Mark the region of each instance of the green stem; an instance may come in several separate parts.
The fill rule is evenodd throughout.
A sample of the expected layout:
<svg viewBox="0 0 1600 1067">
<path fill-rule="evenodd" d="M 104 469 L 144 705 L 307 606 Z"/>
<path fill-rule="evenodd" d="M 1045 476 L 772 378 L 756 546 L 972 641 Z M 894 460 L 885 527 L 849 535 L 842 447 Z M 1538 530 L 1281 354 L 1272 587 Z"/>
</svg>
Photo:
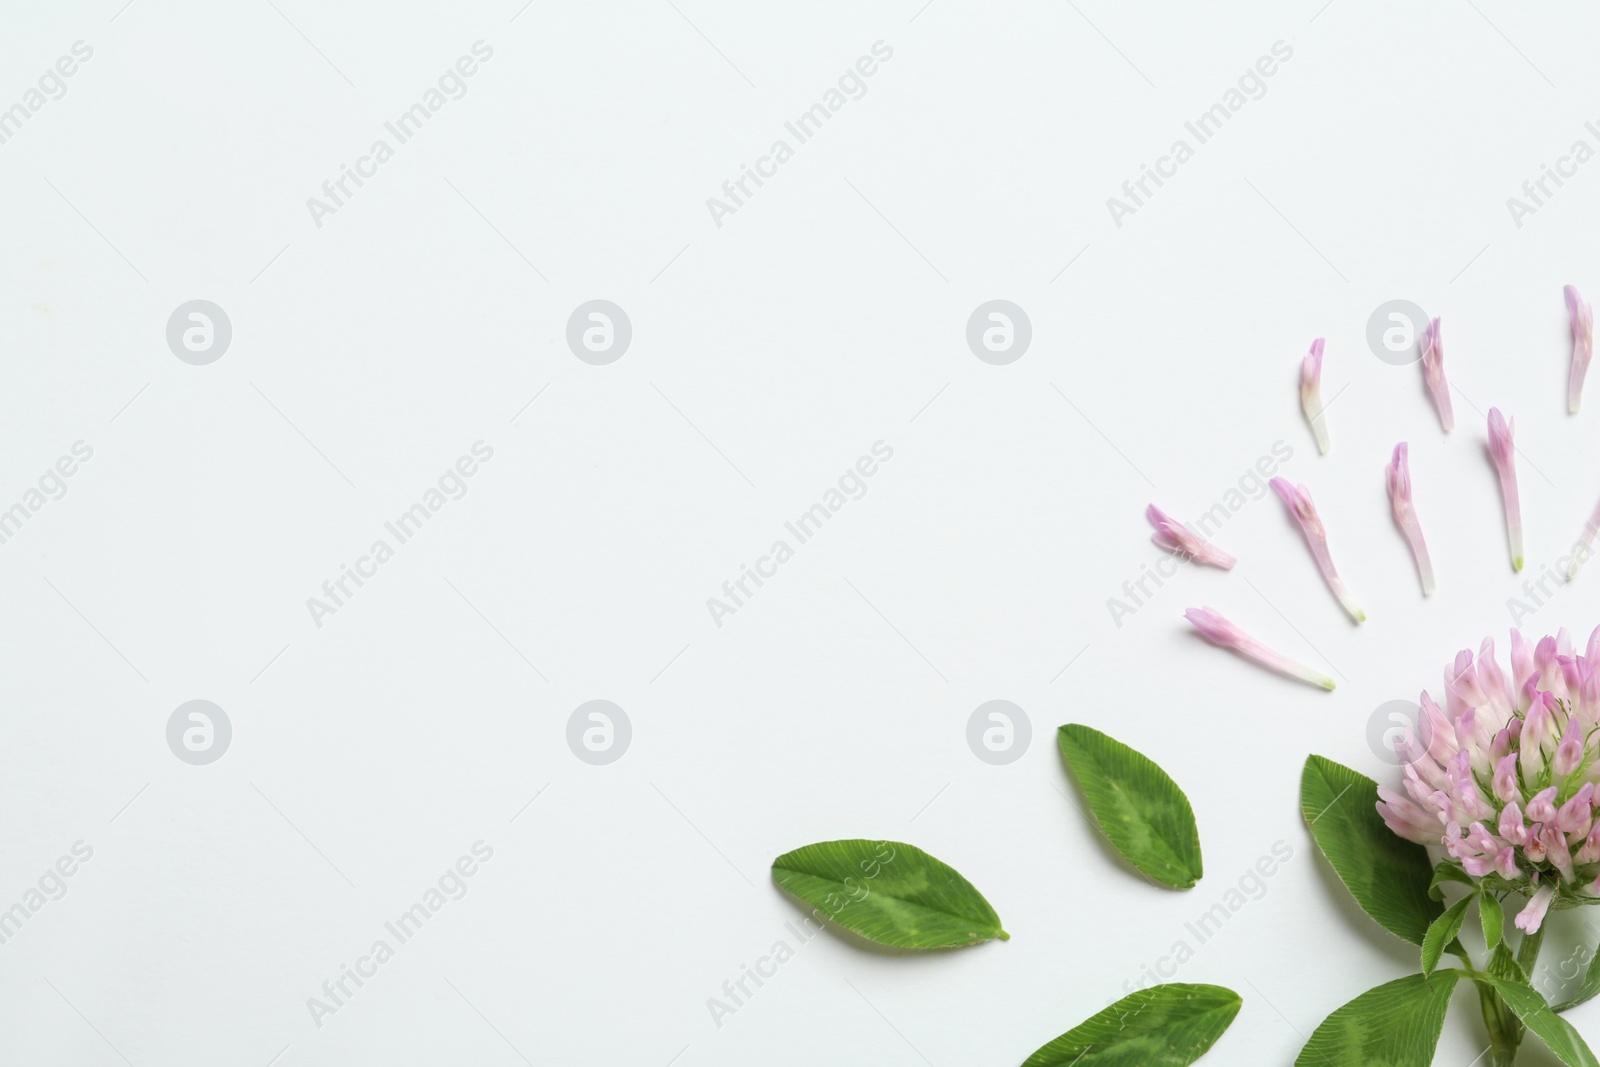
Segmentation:
<svg viewBox="0 0 1600 1067">
<path fill-rule="evenodd" d="M 1486 982 L 1477 985 L 1482 1011 L 1490 1041 L 1491 1053 L 1490 1067 L 1513 1067 L 1521 1037 L 1520 1025 L 1498 994 Z"/>
<path fill-rule="evenodd" d="M 1513 1067 L 1524 1032 L 1523 1025 L 1490 984 L 1479 981 L 1477 985 L 1483 1015 L 1491 1046 L 1490 1067 Z M 1542 945 L 1543 929 L 1523 936 L 1517 949 L 1516 960 L 1524 974 L 1531 976 L 1534 972 Z M 1469 973 L 1477 973 L 1469 968 Z"/>
<path fill-rule="evenodd" d="M 1533 978 L 1544 935 L 1543 925 L 1534 933 L 1524 934 L 1519 945 L 1516 958 L 1519 966 L 1531 982 Z"/>
</svg>

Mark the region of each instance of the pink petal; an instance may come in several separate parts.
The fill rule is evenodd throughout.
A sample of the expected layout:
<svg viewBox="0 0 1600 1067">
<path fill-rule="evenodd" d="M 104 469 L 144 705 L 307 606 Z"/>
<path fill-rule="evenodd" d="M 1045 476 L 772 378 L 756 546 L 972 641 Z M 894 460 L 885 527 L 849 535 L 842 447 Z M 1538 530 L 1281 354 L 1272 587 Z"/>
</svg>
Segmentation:
<svg viewBox="0 0 1600 1067">
<path fill-rule="evenodd" d="M 1236 562 L 1235 557 L 1212 545 L 1186 525 L 1178 522 L 1163 512 L 1153 503 L 1147 507 L 1146 515 L 1155 531 L 1151 539 L 1161 547 L 1180 556 L 1226 570 L 1232 568 Z"/>
<path fill-rule="evenodd" d="M 1268 668 L 1328 690 L 1335 689 L 1335 682 L 1330 678 L 1270 649 L 1209 608 L 1190 608 L 1185 611 L 1185 618 L 1211 642 L 1234 651 Z"/>
<path fill-rule="evenodd" d="M 1327 583 L 1344 609 L 1358 623 L 1365 621 L 1366 615 L 1356 602 L 1336 570 L 1329 554 L 1325 530 L 1306 487 L 1294 485 L 1281 477 L 1275 477 L 1269 484 L 1285 503 L 1301 527 L 1310 549 Z"/>
<path fill-rule="evenodd" d="M 1402 441 L 1395 447 L 1390 465 L 1387 469 L 1387 479 L 1394 516 L 1413 552 L 1425 596 L 1431 595 L 1435 588 L 1434 575 L 1429 554 L 1413 503 L 1411 480 L 1408 465 L 1408 444 Z"/>
<path fill-rule="evenodd" d="M 1514 572 L 1520 571 L 1524 564 L 1521 515 L 1515 465 L 1514 420 L 1508 423 L 1498 409 L 1491 407 L 1488 416 L 1489 447 L 1491 458 L 1500 479 Z"/>
<path fill-rule="evenodd" d="M 1453 428 L 1453 408 L 1443 366 L 1442 341 L 1440 333 L 1440 319 L 1435 317 L 1424 330 L 1419 340 L 1424 378 L 1432 396 L 1443 428 L 1448 434 Z"/>
<path fill-rule="evenodd" d="M 1539 930 L 1557 891 L 1553 885 L 1546 884 L 1538 889 L 1514 920 L 1514 925 L 1525 933 L 1534 934 Z"/>
<path fill-rule="evenodd" d="M 1330 445 L 1320 393 L 1320 383 L 1325 339 L 1319 337 L 1313 341 L 1309 352 L 1301 361 L 1300 388 L 1302 409 L 1312 429 L 1320 453 L 1325 454 L 1329 451 Z"/>
<path fill-rule="evenodd" d="M 1581 394 L 1587 369 L 1593 353 L 1593 327 L 1592 308 L 1582 298 L 1575 287 L 1568 285 L 1563 290 L 1569 313 L 1572 337 L 1572 349 L 1568 399 L 1570 414 L 1577 414 L 1580 408 Z"/>
</svg>

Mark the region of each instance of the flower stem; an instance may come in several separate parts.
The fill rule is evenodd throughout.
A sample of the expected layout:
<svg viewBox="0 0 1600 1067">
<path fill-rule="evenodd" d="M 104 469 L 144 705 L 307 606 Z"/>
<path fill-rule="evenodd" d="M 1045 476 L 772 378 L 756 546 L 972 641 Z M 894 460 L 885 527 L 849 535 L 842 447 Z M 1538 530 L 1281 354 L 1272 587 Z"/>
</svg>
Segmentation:
<svg viewBox="0 0 1600 1067">
<path fill-rule="evenodd" d="M 1536 932 L 1524 934 L 1519 945 L 1517 953 L 1517 963 L 1529 980 L 1533 978 L 1544 935 L 1544 930 L 1542 926 Z"/>
<path fill-rule="evenodd" d="M 1510 1011 L 1494 988 L 1483 981 L 1477 984 L 1482 1011 L 1489 1037 L 1491 1053 L 1490 1067 L 1513 1067 L 1522 1035 L 1520 1022 Z"/>
<path fill-rule="evenodd" d="M 1490 1067 L 1513 1067 L 1525 1029 L 1520 1020 L 1488 982 L 1477 980 L 1481 1008 L 1490 1042 Z M 1516 955 L 1517 964 L 1525 974 L 1532 976 L 1542 946 L 1543 930 L 1522 936 Z"/>
</svg>

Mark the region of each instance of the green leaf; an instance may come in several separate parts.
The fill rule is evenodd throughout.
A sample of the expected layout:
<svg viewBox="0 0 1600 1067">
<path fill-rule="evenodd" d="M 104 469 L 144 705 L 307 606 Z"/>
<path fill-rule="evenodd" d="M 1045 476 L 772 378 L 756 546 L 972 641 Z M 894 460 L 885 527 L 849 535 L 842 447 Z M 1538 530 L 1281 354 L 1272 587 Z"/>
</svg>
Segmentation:
<svg viewBox="0 0 1600 1067">
<path fill-rule="evenodd" d="M 1446 882 L 1456 882 L 1477 889 L 1477 884 L 1456 861 L 1443 861 L 1435 867 L 1428 894 L 1436 901 L 1443 901 L 1442 885 Z"/>
<path fill-rule="evenodd" d="M 1239 1011 L 1242 1001 L 1235 992 L 1218 986 L 1191 984 L 1166 984 L 1135 992 L 1036 1050 L 1022 1067 L 1186 1067 L 1202 1056 L 1225 1032 Z"/>
<path fill-rule="evenodd" d="M 952 868 L 918 848 L 904 843 L 853 839 L 812 844 L 779 856 L 773 863 L 773 877 L 779 886 L 813 907 L 812 916 L 819 920 L 829 920 L 871 941 L 895 947 L 913 949 L 947 948 L 977 943 L 994 938 L 1009 939 L 995 911 L 973 885 Z"/>
<path fill-rule="evenodd" d="M 1203 874 L 1199 835 L 1190 804 L 1180 788 L 1161 768 L 1140 753 L 1098 731 L 1083 725 L 1070 724 L 1059 727 L 1058 744 L 1088 803 L 1092 822 L 1127 861 L 1153 880 L 1174 888 L 1191 888 Z"/>
<path fill-rule="evenodd" d="M 1301 784 L 1301 810 L 1319 848 L 1365 912 L 1386 929 L 1413 944 L 1422 945 L 1430 924 L 1444 911 L 1442 905 L 1428 894 L 1433 871 L 1425 849 L 1392 833 L 1375 809 L 1376 783 L 1361 774 L 1315 754 L 1306 761 Z"/>
<path fill-rule="evenodd" d="M 1450 907 L 1428 927 L 1422 944 L 1422 966 L 1425 975 L 1433 972 L 1447 946 L 1454 942 L 1464 922 L 1467 911 L 1475 897 L 1470 894 Z"/>
<path fill-rule="evenodd" d="M 1530 985 L 1529 977 L 1525 972 L 1508 946 L 1503 942 L 1496 948 L 1484 970 L 1491 977 L 1503 979 L 1523 985 Z"/>
<path fill-rule="evenodd" d="M 1586 972 L 1584 981 L 1575 995 L 1552 1009 L 1557 1012 L 1564 1012 L 1585 1003 L 1600 993 L 1600 946 L 1596 946 Z"/>
<path fill-rule="evenodd" d="M 1600 1067 L 1600 1062 L 1575 1029 L 1552 1010 L 1541 995 L 1530 986 L 1514 980 L 1489 974 L 1485 979 L 1518 1017 L 1529 1031 L 1539 1036 L 1557 1057 L 1569 1067 Z"/>
<path fill-rule="evenodd" d="M 1479 896 L 1479 909 L 1480 919 L 1487 948 L 1492 951 L 1503 942 L 1504 910 L 1499 900 L 1486 893 Z"/>
<path fill-rule="evenodd" d="M 1373 988 L 1338 1009 L 1317 1028 L 1295 1061 L 1295 1067 L 1430 1067 L 1453 990 L 1462 972 L 1450 968 L 1430 975 L 1413 975 Z"/>
</svg>

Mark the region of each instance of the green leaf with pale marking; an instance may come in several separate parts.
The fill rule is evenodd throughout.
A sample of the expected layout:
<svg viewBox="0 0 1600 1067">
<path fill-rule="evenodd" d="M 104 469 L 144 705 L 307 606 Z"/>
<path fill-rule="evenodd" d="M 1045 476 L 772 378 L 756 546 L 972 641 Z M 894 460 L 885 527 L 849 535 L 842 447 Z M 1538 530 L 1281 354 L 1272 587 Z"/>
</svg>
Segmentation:
<svg viewBox="0 0 1600 1067">
<path fill-rule="evenodd" d="M 1539 1037 L 1562 1062 L 1570 1067 L 1600 1067 L 1600 1062 L 1574 1027 L 1559 1017 L 1538 992 L 1527 984 L 1490 974 L 1482 980 L 1489 983 L 1528 1029 Z"/>
<path fill-rule="evenodd" d="M 1445 949 L 1454 942 L 1462 927 L 1467 911 L 1474 899 L 1474 894 L 1463 898 L 1448 909 L 1428 927 L 1422 945 L 1422 965 L 1424 974 L 1431 974 L 1435 969 Z"/>
<path fill-rule="evenodd" d="M 1503 942 L 1504 910 L 1500 901 L 1488 893 L 1483 893 L 1479 899 L 1479 914 L 1486 946 L 1491 951 Z"/>
<path fill-rule="evenodd" d="M 1100 732 L 1084 725 L 1070 724 L 1058 728 L 1058 744 L 1087 801 L 1091 820 L 1116 850 L 1136 868 L 1155 881 L 1176 888 L 1192 888 L 1203 874 L 1200 844 L 1192 809 L 1184 793 L 1160 767 L 1138 752 Z"/>
<path fill-rule="evenodd" d="M 1413 975 L 1373 988 L 1338 1009 L 1317 1028 L 1295 1061 L 1295 1067 L 1429 1067 L 1432 1063 L 1452 992 L 1462 972 L 1450 968 L 1430 975 Z"/>
<path fill-rule="evenodd" d="M 1443 912 L 1443 905 L 1429 895 L 1433 872 L 1425 849 L 1392 833 L 1376 810 L 1376 782 L 1326 758 L 1314 755 L 1306 761 L 1301 784 L 1301 809 L 1318 847 L 1365 912 L 1386 929 L 1413 944 L 1422 945 L 1430 925 Z"/>
<path fill-rule="evenodd" d="M 851 839 L 811 844 L 780 856 L 773 861 L 773 878 L 780 887 L 812 906 L 811 915 L 819 921 L 830 921 L 875 943 L 909 949 L 931 949 L 961 946 L 994 939 L 1009 940 L 995 911 L 973 885 L 951 867 L 914 846 L 896 842 Z"/>
<path fill-rule="evenodd" d="M 1598 944 L 1591 954 L 1590 962 L 1586 972 L 1584 981 L 1578 990 L 1574 995 L 1552 1009 L 1557 1012 L 1564 1012 L 1585 1003 L 1600 993 L 1600 945 Z"/>
<path fill-rule="evenodd" d="M 1192 984 L 1166 984 L 1133 993 L 1036 1050 L 1022 1067 L 1186 1067 L 1201 1057 L 1223 1035 L 1241 1008 L 1241 998 L 1232 991 L 1218 986 Z"/>
</svg>

